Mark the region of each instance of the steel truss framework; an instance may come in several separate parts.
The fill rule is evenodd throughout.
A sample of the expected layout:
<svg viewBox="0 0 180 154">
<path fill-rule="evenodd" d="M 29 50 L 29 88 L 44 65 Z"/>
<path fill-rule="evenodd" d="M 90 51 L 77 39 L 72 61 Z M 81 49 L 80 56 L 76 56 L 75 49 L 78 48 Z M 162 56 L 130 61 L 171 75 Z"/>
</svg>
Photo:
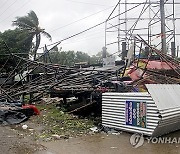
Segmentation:
<svg viewBox="0 0 180 154">
<path fill-rule="evenodd" d="M 7 77 L 0 86 L 0 101 L 16 101 L 27 95 L 31 95 L 29 102 L 31 103 L 39 98 L 44 94 L 50 91 L 57 91 L 65 97 L 69 94 L 77 94 L 85 92 L 93 92 L 97 90 L 97 86 L 96 82 L 99 82 L 110 79 L 114 76 L 115 77 L 119 77 L 120 72 L 123 77 L 126 67 L 127 66 L 121 66 L 114 70 L 108 69 L 82 69 L 71 67 L 64 67 L 50 63 L 46 61 L 49 57 L 49 53 L 55 46 L 59 45 L 63 41 L 58 41 L 60 42 L 55 43 L 53 47 L 49 49 L 45 46 L 44 49 L 44 53 L 35 60 L 31 60 L 27 58 L 23 58 L 23 56 L 19 54 L 15 54 L 9 49 L 7 44 L 5 42 L 4 44 L 8 54 L 4 55 L 7 57 L 5 63 L 1 66 L 0 73 L 2 76 L 3 72 L 3 68 L 5 68 L 10 60 L 15 62 L 16 66 L 11 71 L 7 73 Z M 144 68 L 140 68 L 138 65 L 134 68 L 143 70 L 142 76 L 136 81 L 132 82 L 132 87 L 145 79 L 144 76 L 145 72 L 147 77 L 157 83 L 173 83 L 180 84 L 180 65 L 179 61 L 175 58 L 165 53 L 153 46 L 151 40 L 158 34 L 153 34 L 150 27 L 158 21 L 159 23 L 159 16 L 157 15 L 159 11 L 153 13 L 153 16 L 148 23 L 149 27 L 144 29 L 148 31 L 148 38 L 140 35 L 142 34 L 133 35 L 135 31 L 139 31 L 136 26 L 140 19 L 144 19 L 141 17 L 148 8 L 150 12 L 152 12 L 151 3 L 140 3 L 128 9 L 128 8 L 122 13 L 119 7 L 120 13 L 117 15 L 113 16 L 115 11 L 121 4 L 125 5 L 120 0 L 114 9 L 105 22 L 103 22 L 88 29 L 71 36 L 63 40 L 65 40 L 74 37 L 81 34 L 86 31 L 93 28 L 105 23 L 106 27 L 106 33 L 108 33 L 107 29 L 108 30 L 113 28 L 118 29 L 118 40 L 117 44 L 120 43 L 122 38 L 128 42 L 136 39 L 136 51 L 138 51 L 139 55 L 144 51 L 144 46 L 149 47 L 149 52 L 147 56 L 146 66 Z M 165 62 L 172 70 L 172 74 L 167 74 L 167 72 L 160 72 L 156 70 L 150 70 L 146 69 L 147 66 L 150 59 L 153 54 L 159 55 L 161 61 Z M 136 18 L 136 21 L 129 30 L 127 23 L 128 18 L 123 19 L 121 16 L 127 14 L 125 13 L 141 5 L 144 5 L 138 18 Z M 20 80 L 10 85 L 7 84 L 8 81 L 13 78 L 19 74 Z M 44 73 L 39 73 L 39 75 L 33 78 L 32 76 L 36 70 L 40 70 Z M 109 23 L 114 19 L 118 19 L 119 23 L 117 25 Z M 170 31 L 173 35 L 168 35 L 174 37 L 168 39 L 171 40 L 175 37 L 175 31 Z M 123 30 L 119 25 L 124 25 L 128 29 Z M 122 37 L 122 29 L 125 36 Z M 133 60 L 139 61 L 139 57 Z M 166 32 L 167 37 L 169 32 Z M 108 45 L 106 39 L 106 46 Z M 22 74 L 26 71 L 25 75 Z M 120 50 L 118 48 L 118 53 Z M 120 45 L 117 47 L 120 48 Z M 168 17 L 172 17 L 172 15 Z"/>
<path fill-rule="evenodd" d="M 122 50 L 121 43 L 125 41 L 127 45 L 126 49 L 128 50 L 131 43 L 136 40 L 134 39 L 137 34 L 141 35 L 148 43 L 150 45 L 152 45 L 165 52 L 168 50 L 170 42 L 174 42 L 173 43 L 174 48 L 176 48 L 177 38 L 180 34 L 176 32 L 176 24 L 180 18 L 176 16 L 176 6 L 180 6 L 179 3 L 174 0 L 168 1 L 161 0 L 160 2 L 155 2 L 151 0 L 145 0 L 144 2 L 138 3 L 128 0 L 119 0 L 119 1 L 107 19 L 105 23 L 105 48 L 111 48 L 112 46 L 116 46 L 115 50 L 118 51 L 117 53 L 121 54 Z M 178 50 L 173 56 L 178 56 Z"/>
</svg>

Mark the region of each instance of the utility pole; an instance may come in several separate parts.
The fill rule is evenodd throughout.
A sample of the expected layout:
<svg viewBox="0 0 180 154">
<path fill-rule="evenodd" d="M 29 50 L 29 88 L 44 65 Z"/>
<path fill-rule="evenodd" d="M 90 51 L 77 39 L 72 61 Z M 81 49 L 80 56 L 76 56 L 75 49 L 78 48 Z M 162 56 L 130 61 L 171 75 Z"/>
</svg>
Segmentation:
<svg viewBox="0 0 180 154">
<path fill-rule="evenodd" d="M 107 23 L 108 21 L 106 19 L 105 26 L 105 43 L 104 47 L 106 48 L 107 42 L 107 31 L 106 33 L 107 27 Z"/>
<path fill-rule="evenodd" d="M 118 13 L 119 14 L 118 21 L 118 26 L 119 24 L 118 29 L 118 51 L 120 54 L 120 43 L 121 39 L 120 34 L 120 23 L 121 25 L 120 21 L 121 23 L 120 18 L 120 1 L 122 0 L 119 0 L 119 4 Z"/>
<path fill-rule="evenodd" d="M 175 49 L 176 45 L 176 32 L 175 19 L 175 3 L 174 5 L 175 1 L 176 0 L 173 0 L 173 34 L 174 40 L 174 44 L 172 43 L 174 46 L 174 52 L 173 50 L 174 54 L 174 58 L 176 55 L 176 47 Z"/>
<path fill-rule="evenodd" d="M 151 24 L 148 24 L 148 44 L 151 45 Z M 149 0 L 149 23 L 151 23 L 151 0 Z"/>
<path fill-rule="evenodd" d="M 179 46 L 177 46 L 177 59 L 179 56 Z"/>
<path fill-rule="evenodd" d="M 167 53 L 166 44 L 166 38 L 165 23 L 165 17 L 164 4 L 164 0 L 160 0 L 160 7 L 161 21 L 161 36 L 162 48 L 162 52 Z"/>
<path fill-rule="evenodd" d="M 125 0 L 125 41 L 127 44 L 127 0 Z"/>
</svg>

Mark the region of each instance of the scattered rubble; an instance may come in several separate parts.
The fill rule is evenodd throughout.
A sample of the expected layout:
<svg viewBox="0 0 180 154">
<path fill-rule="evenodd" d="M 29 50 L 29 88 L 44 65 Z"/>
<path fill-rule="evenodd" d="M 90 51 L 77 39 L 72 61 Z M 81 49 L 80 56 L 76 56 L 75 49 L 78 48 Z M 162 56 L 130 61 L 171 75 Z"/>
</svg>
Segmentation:
<svg viewBox="0 0 180 154">
<path fill-rule="evenodd" d="M 123 93 L 130 92 L 147 92 L 146 84 L 154 83 L 155 84 L 180 84 L 180 62 L 176 58 L 164 53 L 150 45 L 138 35 L 135 40 L 144 45 L 138 48 L 139 52 L 138 56 L 133 55 L 128 60 L 128 55 L 121 64 L 121 65 L 105 67 L 94 67 L 82 68 L 62 66 L 49 63 L 44 63 L 38 60 L 46 55 L 44 54 L 42 55 L 34 61 L 22 57 L 14 54 L 13 57 L 23 62 L 22 66 L 17 65 L 15 69 L 9 73 L 4 81 L 0 86 L 0 102 L 7 102 L 12 105 L 15 104 L 16 109 L 19 103 L 23 105 L 18 107 L 20 107 L 22 111 L 30 111 L 32 113 L 20 121 L 14 123 L 19 123 L 27 120 L 29 116 L 34 114 L 39 115 L 40 113 L 33 104 L 41 104 L 40 108 L 46 113 L 39 117 L 42 121 L 46 128 L 43 133 L 41 133 L 40 137 L 50 139 L 52 134 L 65 135 L 79 134 L 76 132 L 81 132 L 86 133 L 89 128 L 91 128 L 91 132 L 97 132 L 98 130 L 94 128 L 94 124 L 86 122 L 86 119 L 80 120 L 80 116 L 86 117 L 90 116 L 94 118 L 102 116 L 102 94 L 106 92 L 119 92 Z M 17 75 L 22 76 L 19 81 L 8 83 L 9 79 L 13 78 Z M 144 47 L 149 48 L 148 53 L 145 57 L 141 57 L 142 52 L 144 51 Z M 10 114 L 14 113 L 14 109 L 11 109 L 4 106 Z M 74 115 L 81 115 L 77 118 Z M 114 134 L 118 134 L 115 131 Z"/>
<path fill-rule="evenodd" d="M 39 114 L 39 112 L 37 108 L 33 105 L 25 105 L 23 106 L 18 103 L 19 104 L 13 103 L 1 102 L 0 107 L 0 124 L 7 125 L 18 124 L 25 121 L 29 119 L 30 116 Z"/>
</svg>

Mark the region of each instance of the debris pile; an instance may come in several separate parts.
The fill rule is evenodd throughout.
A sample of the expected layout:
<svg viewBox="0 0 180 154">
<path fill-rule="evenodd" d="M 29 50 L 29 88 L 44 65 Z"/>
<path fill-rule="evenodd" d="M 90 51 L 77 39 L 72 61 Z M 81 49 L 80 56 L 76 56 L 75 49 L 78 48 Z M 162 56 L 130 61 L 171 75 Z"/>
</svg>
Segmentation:
<svg viewBox="0 0 180 154">
<path fill-rule="evenodd" d="M 0 105 L 0 124 L 7 125 L 18 124 L 25 121 L 29 119 L 30 116 L 35 115 L 39 115 L 40 113 L 36 107 L 32 105 L 25 105 L 23 106 L 19 103 L 13 103 L 1 102 Z"/>
<path fill-rule="evenodd" d="M 50 95 L 50 97 L 55 97 L 62 98 L 59 100 L 50 100 L 49 103 L 58 102 L 69 107 L 68 112 L 73 113 L 93 105 L 98 105 L 99 110 L 97 112 L 101 113 L 101 94 L 105 92 L 121 92 L 142 91 L 146 91 L 145 84 L 151 83 L 170 84 L 180 84 L 180 64 L 178 60 L 170 56 L 151 46 L 139 36 L 136 39 L 150 49 L 147 57 L 141 59 L 141 54 L 143 50 L 140 46 L 138 57 L 131 58 L 126 60 L 125 64 L 119 66 L 103 67 L 96 67 L 82 68 L 62 66 L 55 64 L 38 61 L 42 57 L 47 55 L 50 50 L 46 52 L 34 61 L 22 57 L 15 54 L 10 54 L 8 59 L 16 59 L 16 67 L 12 71 L 7 74 L 7 78 L 1 83 L 0 88 L 0 99 L 3 103 L 4 101 L 11 102 L 18 102 L 27 103 L 31 104 L 38 100 L 45 97 L 43 95 Z M 10 79 L 17 78 L 17 75 L 19 79 L 10 84 L 8 82 Z M 69 101 L 66 99 L 72 97 L 78 98 L 73 101 Z M 5 67 L 6 63 L 2 66 Z"/>
<path fill-rule="evenodd" d="M 131 66 L 129 68 L 125 68 L 126 70 L 124 74 L 122 75 L 127 76 L 128 76 L 131 78 L 132 82 L 129 83 L 135 88 L 133 91 L 138 89 L 138 91 L 142 91 L 142 86 L 145 91 L 145 84 L 153 83 L 156 84 L 180 84 L 180 62 L 174 58 L 169 55 L 165 54 L 159 50 L 158 50 L 155 48 L 148 45 L 145 41 L 140 38 L 139 41 L 142 41 L 150 50 L 149 49 L 149 54 L 147 58 L 138 58 L 133 61 Z M 142 50 L 141 48 L 140 51 Z"/>
</svg>

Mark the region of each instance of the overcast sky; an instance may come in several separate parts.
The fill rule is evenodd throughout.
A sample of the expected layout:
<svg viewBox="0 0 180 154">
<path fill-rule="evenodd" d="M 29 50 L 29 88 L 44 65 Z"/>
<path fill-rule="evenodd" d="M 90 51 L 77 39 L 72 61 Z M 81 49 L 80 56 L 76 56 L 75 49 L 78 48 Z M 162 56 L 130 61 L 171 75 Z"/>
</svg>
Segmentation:
<svg viewBox="0 0 180 154">
<path fill-rule="evenodd" d="M 43 39 L 40 46 L 44 46 L 45 43 L 48 44 L 64 39 L 68 37 L 84 30 L 101 22 L 105 21 L 115 6 L 118 2 L 118 0 L 58 0 L 0 0 L 0 28 L 1 32 L 8 29 L 12 29 L 15 28 L 11 26 L 13 20 L 15 20 L 15 17 L 27 15 L 27 13 L 31 10 L 35 11 L 38 17 L 40 22 L 40 26 L 45 29 L 48 33 L 50 33 L 53 39 L 51 43 L 47 39 Z M 63 42 L 59 47 L 62 47 L 62 50 L 68 50 L 83 51 L 89 53 L 90 55 L 95 54 L 100 51 L 101 51 L 105 41 L 104 36 L 104 29 L 105 25 L 104 24 L 100 26 L 85 33 L 73 38 Z M 134 11 L 136 12 L 131 13 L 131 17 L 135 17 L 138 10 Z M 138 1 L 139 3 L 146 0 L 127 0 L 133 2 Z M 114 47 L 111 52 L 116 52 Z M 117 37 L 113 36 L 116 41 Z M 116 14 L 119 12 L 115 12 L 115 16 Z"/>
</svg>

